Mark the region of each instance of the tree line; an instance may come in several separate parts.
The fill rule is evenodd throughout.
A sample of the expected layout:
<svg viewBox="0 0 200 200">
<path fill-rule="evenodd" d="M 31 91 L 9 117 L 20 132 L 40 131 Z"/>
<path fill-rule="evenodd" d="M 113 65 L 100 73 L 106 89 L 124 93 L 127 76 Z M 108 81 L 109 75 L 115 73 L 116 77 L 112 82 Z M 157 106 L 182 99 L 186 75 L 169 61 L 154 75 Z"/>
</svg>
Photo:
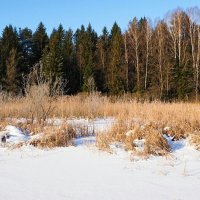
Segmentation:
<svg viewBox="0 0 200 200">
<path fill-rule="evenodd" d="M 1 89 L 9 92 L 15 94 L 23 93 L 23 77 L 29 74 L 34 67 L 40 67 L 45 77 L 53 82 L 59 77 L 67 82 L 64 92 L 67 94 L 75 94 L 79 92 L 86 92 L 97 91 L 108 94 L 115 95 L 130 93 L 150 99 L 159 99 L 163 100 L 180 99 L 194 99 L 198 100 L 199 92 L 200 48 L 200 10 L 196 7 L 185 10 L 177 9 L 167 14 L 165 18 L 154 23 L 149 19 L 145 17 L 140 19 L 134 18 L 129 23 L 126 31 L 123 32 L 115 21 L 110 32 L 105 26 L 99 36 L 90 24 L 86 27 L 83 25 L 74 32 L 71 29 L 65 30 L 61 24 L 48 36 L 44 24 L 41 22 L 34 33 L 29 28 L 17 29 L 11 25 L 5 27 L 0 38 L 0 83 Z"/>
</svg>

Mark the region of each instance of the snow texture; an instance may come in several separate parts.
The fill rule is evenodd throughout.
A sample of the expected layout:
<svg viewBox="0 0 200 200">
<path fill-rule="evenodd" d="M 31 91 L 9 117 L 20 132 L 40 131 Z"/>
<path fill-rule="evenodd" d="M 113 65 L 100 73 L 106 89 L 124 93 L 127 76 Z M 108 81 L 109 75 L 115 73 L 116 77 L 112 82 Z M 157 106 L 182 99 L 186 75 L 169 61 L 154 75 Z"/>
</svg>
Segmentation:
<svg viewBox="0 0 200 200">
<path fill-rule="evenodd" d="M 30 139 L 30 136 L 28 134 L 24 133 L 18 128 L 14 126 L 9 125 L 5 127 L 5 130 L 0 132 L 1 141 L 4 137 L 5 138 L 5 142 L 9 143 L 13 143 L 17 144 L 17 143 L 26 141 L 26 140 Z"/>
<path fill-rule="evenodd" d="M 24 199 L 29 200 L 33 200 L 37 199 L 42 200 L 104 200 L 144 200 L 148 199 L 159 200 L 199 200 L 200 192 L 200 152 L 196 150 L 189 144 L 187 140 L 176 141 L 172 141 L 170 137 L 165 136 L 172 148 L 171 156 L 167 157 L 158 157 L 152 156 L 147 159 L 143 159 L 132 156 L 129 152 L 124 151 L 119 142 L 111 147 L 115 150 L 113 154 L 98 151 L 95 146 L 95 137 L 80 138 L 75 141 L 76 147 L 58 148 L 51 150 L 40 150 L 31 146 L 25 146 L 21 148 L 12 150 L 0 147 L 0 200 L 19 200 Z M 24 134 L 14 127 L 8 127 L 5 129 L 14 135 L 20 136 Z M 134 141 L 138 148 L 143 148 L 143 141 Z"/>
</svg>

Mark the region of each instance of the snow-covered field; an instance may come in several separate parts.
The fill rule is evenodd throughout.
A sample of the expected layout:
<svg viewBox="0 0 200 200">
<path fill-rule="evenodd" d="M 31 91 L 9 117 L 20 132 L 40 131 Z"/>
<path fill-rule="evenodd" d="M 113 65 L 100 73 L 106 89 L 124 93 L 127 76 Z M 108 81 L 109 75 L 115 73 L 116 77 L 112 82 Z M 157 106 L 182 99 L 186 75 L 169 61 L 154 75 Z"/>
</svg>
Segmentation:
<svg viewBox="0 0 200 200">
<path fill-rule="evenodd" d="M 7 148 L 0 147 L 0 200 L 63 200 L 131 200 L 143 199 L 174 200 L 199 200 L 200 194 L 200 152 L 196 150 L 185 140 L 174 142 L 169 139 L 173 151 L 169 157 L 152 157 L 145 159 L 134 157 L 120 148 L 113 146 L 113 154 L 111 154 L 97 150 L 95 146 L 95 137 L 90 137 L 86 138 L 80 138 L 75 141 L 76 146 L 63 148 L 58 148 L 51 150 L 40 150 L 31 146 L 25 146 L 21 148 L 12 150 Z M 109 120 L 105 122 L 100 119 L 93 123 L 103 131 L 103 127 L 107 128 Z"/>
</svg>

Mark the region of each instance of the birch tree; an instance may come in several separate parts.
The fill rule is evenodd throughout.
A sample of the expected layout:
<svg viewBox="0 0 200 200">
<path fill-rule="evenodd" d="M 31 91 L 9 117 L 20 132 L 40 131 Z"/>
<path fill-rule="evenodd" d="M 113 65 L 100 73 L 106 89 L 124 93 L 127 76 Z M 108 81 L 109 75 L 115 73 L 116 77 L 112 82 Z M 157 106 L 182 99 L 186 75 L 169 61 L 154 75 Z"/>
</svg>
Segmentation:
<svg viewBox="0 0 200 200">
<path fill-rule="evenodd" d="M 195 7 L 187 10 L 188 15 L 189 19 L 189 30 L 190 40 L 191 50 L 192 64 L 194 73 L 195 91 L 195 95 L 196 101 L 198 101 L 198 97 L 199 81 L 199 77 L 200 53 L 200 10 L 196 7 Z"/>
<path fill-rule="evenodd" d="M 132 22 L 129 23 L 129 25 L 128 34 L 130 39 L 130 43 L 135 55 L 134 58 L 135 56 L 134 62 L 136 67 L 137 81 L 137 90 L 140 90 L 140 74 L 139 57 L 139 34 L 140 36 L 138 29 L 138 22 L 136 18 L 134 18 Z"/>
<path fill-rule="evenodd" d="M 150 51 L 150 44 L 152 36 L 152 29 L 150 25 L 150 20 L 146 20 L 145 23 L 145 31 L 146 47 L 146 54 L 145 69 L 145 90 L 147 89 L 147 85 L 148 73 L 149 57 Z"/>
</svg>

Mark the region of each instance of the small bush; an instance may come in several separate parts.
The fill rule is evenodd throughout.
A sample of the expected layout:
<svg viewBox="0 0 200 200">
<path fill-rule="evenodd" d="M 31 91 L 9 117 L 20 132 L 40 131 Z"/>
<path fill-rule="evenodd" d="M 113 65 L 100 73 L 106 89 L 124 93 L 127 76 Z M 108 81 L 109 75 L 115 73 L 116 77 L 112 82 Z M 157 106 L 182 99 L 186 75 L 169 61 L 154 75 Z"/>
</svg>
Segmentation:
<svg viewBox="0 0 200 200">
<path fill-rule="evenodd" d="M 190 138 L 191 143 L 194 144 L 195 148 L 200 151 L 200 132 L 199 131 L 194 133 L 193 133 Z"/>
<path fill-rule="evenodd" d="M 32 145 L 36 147 L 43 148 L 48 148 L 61 147 L 65 147 L 73 144 L 73 140 L 76 136 L 74 129 L 70 126 L 65 126 L 63 127 L 58 129 L 50 127 L 52 128 L 50 129 L 48 128 L 42 136 L 37 139 L 34 140 L 30 142 L 30 145 Z"/>
<path fill-rule="evenodd" d="M 150 128 L 146 130 L 144 140 L 145 138 L 145 142 L 144 151 L 146 154 L 159 155 L 161 156 L 166 155 L 170 152 L 171 149 L 170 146 L 167 141 L 160 132 L 156 129 L 154 129 Z"/>
<path fill-rule="evenodd" d="M 133 125 L 133 127 L 129 127 L 127 123 L 127 122 L 122 123 L 122 120 L 119 124 L 115 124 L 114 126 L 109 133 L 99 135 L 97 139 L 97 145 L 100 149 L 104 150 L 109 148 L 111 144 L 112 143 L 116 142 L 120 142 L 124 144 L 125 150 L 130 151 L 139 155 L 138 153 L 139 153 L 144 156 L 145 155 L 157 155 L 161 156 L 166 155 L 170 152 L 171 148 L 167 141 L 164 137 L 162 133 L 162 131 L 160 131 L 156 125 L 151 124 L 144 126 L 142 126 L 138 124 Z M 144 147 L 143 152 L 137 152 L 137 147 L 135 143 L 133 142 L 136 140 L 144 140 Z M 127 127 L 132 128 L 131 130 L 127 129 Z"/>
<path fill-rule="evenodd" d="M 110 147 L 111 139 L 109 135 L 108 134 L 104 134 L 100 133 L 101 134 L 97 134 L 96 139 L 96 144 L 99 149 L 105 151 L 110 151 Z"/>
</svg>

